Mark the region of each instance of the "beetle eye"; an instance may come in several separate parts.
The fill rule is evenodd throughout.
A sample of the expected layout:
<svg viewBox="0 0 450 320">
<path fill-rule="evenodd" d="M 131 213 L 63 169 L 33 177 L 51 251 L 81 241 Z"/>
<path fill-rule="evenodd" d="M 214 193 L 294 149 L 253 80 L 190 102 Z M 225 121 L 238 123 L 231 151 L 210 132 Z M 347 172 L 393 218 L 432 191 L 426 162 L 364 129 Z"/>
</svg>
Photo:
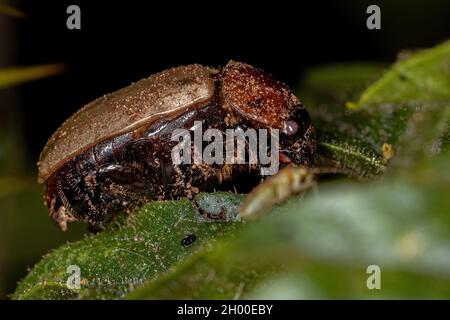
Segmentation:
<svg viewBox="0 0 450 320">
<path fill-rule="evenodd" d="M 289 136 L 296 134 L 298 130 L 298 126 L 297 122 L 296 122 L 292 120 L 289 120 L 284 123 L 283 132 L 284 133 Z"/>
</svg>

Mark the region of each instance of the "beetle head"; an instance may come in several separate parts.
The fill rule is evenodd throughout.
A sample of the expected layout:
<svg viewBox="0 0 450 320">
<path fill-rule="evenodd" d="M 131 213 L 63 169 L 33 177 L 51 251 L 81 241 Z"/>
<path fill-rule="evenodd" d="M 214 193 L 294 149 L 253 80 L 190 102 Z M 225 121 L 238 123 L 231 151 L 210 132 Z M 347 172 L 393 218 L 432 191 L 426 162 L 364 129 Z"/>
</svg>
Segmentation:
<svg viewBox="0 0 450 320">
<path fill-rule="evenodd" d="M 263 71 L 247 64 L 231 61 L 223 69 L 222 92 L 225 107 L 257 128 L 280 129 L 280 162 L 299 164 L 310 166 L 314 166 L 315 139 L 314 130 L 311 124 L 310 117 L 304 106 L 287 86 Z"/>
</svg>

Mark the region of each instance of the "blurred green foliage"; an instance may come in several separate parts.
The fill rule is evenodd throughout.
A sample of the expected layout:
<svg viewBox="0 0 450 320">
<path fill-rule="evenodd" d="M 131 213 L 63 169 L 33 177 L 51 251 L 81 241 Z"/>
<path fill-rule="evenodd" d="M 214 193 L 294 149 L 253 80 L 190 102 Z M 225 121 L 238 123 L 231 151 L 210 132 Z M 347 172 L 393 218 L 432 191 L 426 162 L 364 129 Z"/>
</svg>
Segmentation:
<svg viewBox="0 0 450 320">
<path fill-rule="evenodd" d="M 414 54 L 385 71 L 383 66 L 375 65 L 323 66 L 308 73 L 300 90 L 307 103 L 318 132 L 320 165 L 331 164 L 353 171 L 355 176 L 367 179 L 384 174 L 383 179 L 362 182 L 336 179 L 321 183 L 317 192 L 295 197 L 272 209 L 268 215 L 255 222 L 241 223 L 236 210 L 243 196 L 225 193 L 199 194 L 197 200 L 203 211 L 216 213 L 223 208 L 227 221 L 215 222 L 205 221 L 203 216 L 185 200 L 150 203 L 128 217 L 123 216 L 98 235 L 89 235 L 83 240 L 62 246 L 43 258 L 20 283 L 13 297 L 17 299 L 80 298 L 316 298 L 450 298 L 450 200 L 448 193 L 450 182 L 450 158 L 448 154 L 450 89 L 449 85 L 450 46 L 448 42 L 434 48 Z M 81 267 L 81 290 L 68 290 L 65 284 L 67 267 L 73 263 Z M 371 290 L 366 288 L 367 268 L 371 263 L 381 267 L 382 290 Z M 195 234 L 198 238 L 191 246 L 185 247 L 180 243 L 187 234 Z M 346 104 L 360 94 L 357 104 Z"/>
<path fill-rule="evenodd" d="M 20 119 L 21 112 L 13 87 L 25 82 L 55 75 L 64 71 L 64 66 L 60 64 L 49 64 L 36 66 L 0 68 L 0 299 L 5 298 L 17 284 L 17 280 L 23 277 L 27 272 L 26 268 L 32 266 L 49 248 L 60 245 L 66 241 L 79 239 L 84 231 L 82 226 L 77 226 L 66 235 L 62 235 L 45 217 L 48 213 L 42 203 L 42 188 L 37 186 L 34 176 L 30 178 L 27 171 L 29 166 L 27 161 L 22 138 L 22 131 Z M 26 18 L 24 13 L 5 3 L 0 3 L 0 14 L 4 14 L 18 18 Z"/>
<path fill-rule="evenodd" d="M 76 226 L 66 234 L 61 233 L 53 224 L 48 217 L 48 212 L 46 208 L 43 204 L 43 188 L 33 181 L 23 181 L 18 178 L 9 178 L 8 184 L 3 184 L 0 188 L 0 202 L 2 229 L 2 253 L 7 263 L 2 263 L 2 275 L 7 280 L 12 281 L 6 283 L 7 287 L 13 287 L 16 285 L 15 281 L 25 276 L 27 266 L 31 267 L 36 261 L 40 257 L 47 253 L 47 248 L 55 247 L 69 241 L 73 241 L 81 238 L 86 228 L 81 224 Z"/>
<path fill-rule="evenodd" d="M 348 102 L 347 106 L 352 109 L 365 108 L 371 105 L 379 106 L 385 103 L 403 104 L 408 103 L 416 104 L 421 103 L 425 104 L 446 103 L 450 102 L 450 63 L 449 59 L 450 53 L 450 41 L 446 42 L 431 49 L 420 51 L 393 65 L 387 73 L 363 92 L 358 102 L 354 103 Z"/>
</svg>

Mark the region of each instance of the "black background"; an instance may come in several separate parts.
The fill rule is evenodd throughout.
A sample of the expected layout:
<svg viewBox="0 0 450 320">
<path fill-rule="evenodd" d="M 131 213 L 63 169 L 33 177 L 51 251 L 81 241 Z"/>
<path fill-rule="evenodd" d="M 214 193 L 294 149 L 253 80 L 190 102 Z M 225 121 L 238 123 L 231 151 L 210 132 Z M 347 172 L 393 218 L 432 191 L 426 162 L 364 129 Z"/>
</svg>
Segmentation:
<svg viewBox="0 0 450 320">
<path fill-rule="evenodd" d="M 20 94 L 23 111 L 23 125 L 29 158 L 35 160 L 48 138 L 64 120 L 81 106 L 105 93 L 110 92 L 163 69 L 184 64 L 197 63 L 215 66 L 223 65 L 230 59 L 244 61 L 262 68 L 292 86 L 297 86 L 306 67 L 329 62 L 369 60 L 394 61 L 399 50 L 406 48 L 428 47 L 447 39 L 450 29 L 450 1 L 313 1 L 303 4 L 295 1 L 283 2 L 211 1 L 203 3 L 192 1 L 175 2 L 135 1 L 21 1 L 21 8 L 29 16 L 18 23 L 19 39 L 16 63 L 23 65 L 62 62 L 69 68 L 63 75 L 20 86 Z M 382 30 L 367 30 L 366 25 L 366 8 L 371 3 L 381 6 Z M 81 6 L 81 30 L 67 30 L 66 25 L 66 7 L 72 3 Z"/>
</svg>

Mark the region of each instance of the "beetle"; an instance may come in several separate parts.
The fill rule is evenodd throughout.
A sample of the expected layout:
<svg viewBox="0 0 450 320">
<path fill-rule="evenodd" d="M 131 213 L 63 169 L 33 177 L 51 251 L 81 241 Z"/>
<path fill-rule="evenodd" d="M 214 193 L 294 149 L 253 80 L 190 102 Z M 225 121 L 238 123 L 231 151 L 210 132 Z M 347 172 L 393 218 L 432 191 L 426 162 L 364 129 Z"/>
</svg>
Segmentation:
<svg viewBox="0 0 450 320">
<path fill-rule="evenodd" d="M 283 166 L 289 164 L 313 167 L 316 145 L 314 128 L 304 105 L 287 86 L 259 68 L 240 62 L 230 61 L 222 68 L 214 68 L 196 64 L 172 68 L 153 75 L 112 93 L 101 97 L 83 107 L 64 122 L 48 141 L 40 155 L 38 163 L 38 183 L 46 183 L 44 201 L 53 220 L 64 231 L 71 222 L 82 220 L 92 225 L 102 225 L 118 212 L 131 212 L 134 208 L 151 200 L 175 199 L 182 197 L 192 198 L 199 191 L 235 188 L 249 184 L 253 186 L 262 178 L 257 165 L 227 164 L 174 164 L 171 158 L 171 151 L 175 143 L 171 138 L 171 133 L 178 128 L 190 129 L 196 121 L 201 121 L 203 126 L 223 131 L 237 128 L 276 129 L 280 130 L 279 145 L 279 159 Z"/>
</svg>

